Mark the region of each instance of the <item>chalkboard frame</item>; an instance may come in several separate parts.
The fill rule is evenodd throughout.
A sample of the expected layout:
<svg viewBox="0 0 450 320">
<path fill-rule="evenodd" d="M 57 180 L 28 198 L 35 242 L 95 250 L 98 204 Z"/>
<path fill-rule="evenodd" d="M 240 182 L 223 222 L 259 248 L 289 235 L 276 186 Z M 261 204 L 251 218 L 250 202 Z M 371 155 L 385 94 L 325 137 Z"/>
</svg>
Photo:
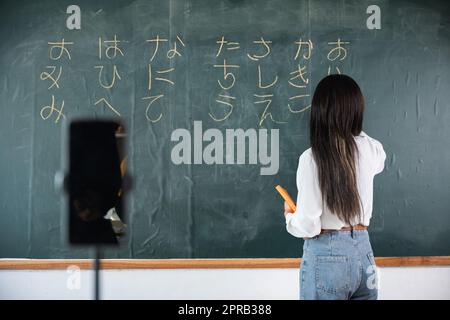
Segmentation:
<svg viewBox="0 0 450 320">
<path fill-rule="evenodd" d="M 301 262 L 301 258 L 259 258 L 257 259 L 105 259 L 101 260 L 101 269 L 242 269 L 287 268 L 298 268 Z M 4 259 L 0 261 L 0 270 L 62 270 L 66 269 L 70 266 L 76 265 L 81 269 L 93 269 L 93 260 L 87 259 L 25 259 L 21 260 L 9 259 Z M 426 266 L 450 266 L 450 256 L 410 256 L 406 257 L 375 257 L 377 267 L 403 267 Z"/>
</svg>

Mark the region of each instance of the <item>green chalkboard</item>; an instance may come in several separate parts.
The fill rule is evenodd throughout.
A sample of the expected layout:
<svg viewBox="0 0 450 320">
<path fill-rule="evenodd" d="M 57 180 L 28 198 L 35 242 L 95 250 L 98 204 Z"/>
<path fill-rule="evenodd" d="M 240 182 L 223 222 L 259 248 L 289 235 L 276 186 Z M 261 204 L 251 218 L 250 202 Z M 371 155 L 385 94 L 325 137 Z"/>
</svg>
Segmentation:
<svg viewBox="0 0 450 320">
<path fill-rule="evenodd" d="M 60 192 L 54 188 L 54 175 L 61 167 L 61 138 L 64 121 L 77 116 L 119 116 L 128 128 L 128 170 L 134 177 L 134 191 L 129 195 L 128 238 L 119 249 L 109 250 L 105 256 L 113 258 L 232 258 L 300 257 L 302 241 L 292 237 L 285 231 L 282 202 L 273 187 L 280 182 L 292 195 L 296 195 L 295 176 L 299 156 L 308 146 L 308 124 L 311 96 L 318 81 L 329 73 L 347 73 L 359 83 L 366 98 L 364 131 L 382 142 L 387 154 L 385 171 L 375 178 L 373 219 L 370 228 L 372 242 L 376 256 L 450 255 L 450 6 L 448 1 L 376 1 L 381 11 L 381 29 L 368 29 L 366 8 L 374 1 L 260 1 L 256 0 L 76 1 L 81 10 L 81 29 L 69 30 L 66 25 L 68 1 L 2 1 L 0 9 L 0 111 L 0 258 L 73 258 L 90 256 L 87 250 L 70 248 L 64 243 Z M 254 130 L 259 142 L 257 159 L 248 149 L 239 162 L 226 161 L 231 142 L 226 136 L 227 130 Z M 209 141 L 196 145 L 195 124 L 222 137 L 222 160 L 209 165 L 201 155 Z M 174 132 L 191 135 L 192 151 L 182 155 L 192 160 L 193 164 L 176 164 L 171 156 L 177 142 L 172 140 Z M 270 144 L 278 132 L 279 161 L 272 174 L 261 174 L 265 165 L 261 150 L 276 151 Z"/>
</svg>

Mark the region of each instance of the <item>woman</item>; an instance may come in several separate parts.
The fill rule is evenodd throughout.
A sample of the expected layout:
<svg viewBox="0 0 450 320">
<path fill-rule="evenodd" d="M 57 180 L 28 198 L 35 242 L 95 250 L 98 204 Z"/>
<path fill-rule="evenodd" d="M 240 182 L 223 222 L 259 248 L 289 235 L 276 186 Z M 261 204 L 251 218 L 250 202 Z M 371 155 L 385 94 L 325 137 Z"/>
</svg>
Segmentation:
<svg viewBox="0 0 450 320">
<path fill-rule="evenodd" d="M 374 257 L 367 230 L 372 213 L 373 191 L 373 177 L 383 170 L 386 156 L 381 143 L 365 134 L 362 130 L 364 99 L 359 87 L 353 79 L 344 75 L 330 75 L 321 80 L 316 89 L 312 100 L 310 124 L 310 141 L 311 147 L 300 156 L 297 174 L 298 195 L 296 213 L 285 203 L 286 230 L 294 236 L 304 238 L 303 255 L 300 272 L 300 299 L 378 299 Z"/>
</svg>

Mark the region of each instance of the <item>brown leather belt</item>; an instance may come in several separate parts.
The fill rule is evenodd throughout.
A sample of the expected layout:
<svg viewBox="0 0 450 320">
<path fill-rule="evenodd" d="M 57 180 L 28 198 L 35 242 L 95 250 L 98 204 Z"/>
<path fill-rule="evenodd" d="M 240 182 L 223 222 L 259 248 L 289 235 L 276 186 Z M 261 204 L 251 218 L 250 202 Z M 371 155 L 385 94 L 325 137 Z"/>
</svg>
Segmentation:
<svg viewBox="0 0 450 320">
<path fill-rule="evenodd" d="M 325 232 L 340 231 L 351 231 L 352 229 L 355 230 L 367 230 L 368 228 L 367 226 L 361 225 L 360 224 L 352 227 L 344 227 L 340 229 L 321 229 L 321 232 Z"/>
</svg>

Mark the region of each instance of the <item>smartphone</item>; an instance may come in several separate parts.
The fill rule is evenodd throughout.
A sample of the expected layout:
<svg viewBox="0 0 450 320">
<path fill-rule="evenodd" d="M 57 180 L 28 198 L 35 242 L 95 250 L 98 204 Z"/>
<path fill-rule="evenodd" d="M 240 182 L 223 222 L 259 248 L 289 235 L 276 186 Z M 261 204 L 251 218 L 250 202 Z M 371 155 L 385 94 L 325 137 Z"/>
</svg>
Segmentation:
<svg viewBox="0 0 450 320">
<path fill-rule="evenodd" d="M 65 209 L 67 234 L 68 242 L 72 245 L 118 245 L 125 235 L 125 210 L 124 201 L 126 189 L 124 185 L 124 181 L 126 166 L 125 130 L 123 124 L 116 120 L 98 119 L 75 119 L 68 122 L 66 138 L 62 139 L 65 145 L 63 149 L 66 172 L 64 180 L 64 189 L 66 194 Z"/>
</svg>

